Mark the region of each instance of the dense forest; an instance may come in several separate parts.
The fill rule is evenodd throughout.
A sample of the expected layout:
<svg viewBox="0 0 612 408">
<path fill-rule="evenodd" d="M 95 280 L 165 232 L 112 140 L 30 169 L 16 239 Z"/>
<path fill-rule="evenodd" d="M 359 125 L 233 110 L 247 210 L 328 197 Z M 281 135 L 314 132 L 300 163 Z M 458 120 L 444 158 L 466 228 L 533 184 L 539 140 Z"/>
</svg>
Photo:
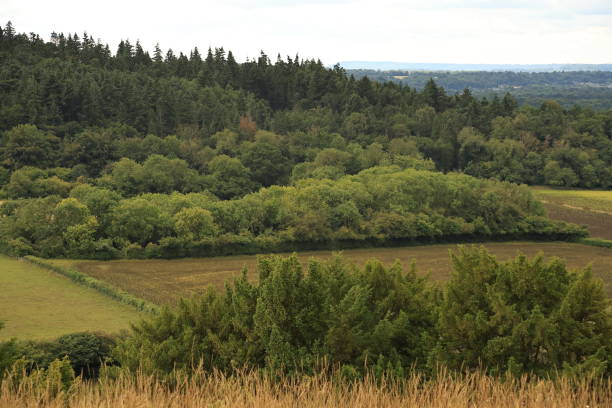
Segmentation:
<svg viewBox="0 0 612 408">
<path fill-rule="evenodd" d="M 461 92 L 468 87 L 476 96 L 489 98 L 502 97 L 509 91 L 520 105 L 528 105 L 538 107 L 547 100 L 554 100 L 566 108 L 571 108 L 576 105 L 602 110 L 612 108 L 612 71 L 600 71 L 576 70 L 549 72 L 516 72 L 504 70 L 486 71 L 475 70 L 469 71 L 419 70 L 390 70 L 350 69 L 346 72 L 358 79 L 366 76 L 373 80 L 385 82 L 389 81 L 422 90 L 432 77 L 438 85 L 450 92 Z"/>
<path fill-rule="evenodd" d="M 507 182 L 607 189 L 612 185 L 612 111 L 595 111 L 577 107 L 567 110 L 550 100 L 537 107 L 519 106 L 510 94 L 492 100 L 475 98 L 468 89 L 452 96 L 430 79 L 421 91 L 400 84 L 353 78 L 338 66 L 328 70 L 320 61 L 278 57 L 274 63 L 262 52 L 258 58 L 241 63 L 222 48 L 209 49 L 204 57 L 196 47 L 187 55 L 156 47 L 152 56 L 137 42 L 121 41 L 116 52 L 87 34 L 52 34 L 49 42 L 34 34 L 18 34 L 9 22 L 0 32 L 0 191 L 1 197 L 0 244 L 11 253 L 51 256 L 170 256 L 223 253 L 220 247 L 249 252 L 340 241 L 375 242 L 394 240 L 437 240 L 452 237 L 547 236 L 552 238 L 581 236 L 581 229 L 548 220 L 526 190 Z M 185 242 L 200 243 L 186 250 Z"/>
</svg>

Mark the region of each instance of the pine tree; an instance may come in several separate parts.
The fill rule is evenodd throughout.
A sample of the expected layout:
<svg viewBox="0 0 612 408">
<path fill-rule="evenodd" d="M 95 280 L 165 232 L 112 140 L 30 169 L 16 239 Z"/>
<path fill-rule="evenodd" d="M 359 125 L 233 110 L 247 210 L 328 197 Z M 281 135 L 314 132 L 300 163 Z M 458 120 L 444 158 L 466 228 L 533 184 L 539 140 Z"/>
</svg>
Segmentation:
<svg viewBox="0 0 612 408">
<path fill-rule="evenodd" d="M 8 21 L 5 27 L 4 32 L 4 36 L 10 40 L 11 39 L 15 36 L 15 30 L 13 26 L 11 21 Z"/>
<path fill-rule="evenodd" d="M 153 61 L 158 64 L 162 63 L 163 61 L 162 51 L 159 46 L 159 43 L 156 43 L 154 53 Z"/>
</svg>

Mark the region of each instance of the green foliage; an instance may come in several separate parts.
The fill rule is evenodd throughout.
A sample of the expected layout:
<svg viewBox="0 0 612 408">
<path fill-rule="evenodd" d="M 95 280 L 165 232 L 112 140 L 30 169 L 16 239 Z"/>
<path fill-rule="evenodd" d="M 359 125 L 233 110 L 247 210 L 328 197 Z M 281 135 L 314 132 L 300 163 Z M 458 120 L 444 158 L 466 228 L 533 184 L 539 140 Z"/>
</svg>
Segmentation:
<svg viewBox="0 0 612 408">
<path fill-rule="evenodd" d="M 239 159 L 230 157 L 225 155 L 219 155 L 209 162 L 208 167 L 210 174 L 209 178 L 206 183 L 208 187 L 214 194 L 223 199 L 228 199 L 234 197 L 239 197 L 255 190 L 257 185 L 251 178 L 250 171 L 243 165 Z"/>
<path fill-rule="evenodd" d="M 492 372 L 500 374 L 507 371 L 513 373 L 531 372 L 541 375 L 557 370 L 585 370 L 589 367 L 595 369 L 597 375 L 612 373 L 606 365 L 612 353 L 612 319 L 608 311 L 609 304 L 600 281 L 594 281 L 589 269 L 575 273 L 569 272 L 558 258 L 546 264 L 541 256 L 530 260 L 523 256 L 501 264 L 483 249 L 462 249 L 453 259 L 454 271 L 439 312 L 438 328 L 441 337 L 437 357 L 453 368 L 485 366 Z"/>
<path fill-rule="evenodd" d="M 295 255 L 288 257 L 270 256 L 258 258 L 259 281 L 254 285 L 247 280 L 245 272 L 221 293 L 209 290 L 203 296 L 181 301 L 177 310 L 165 309 L 160 315 L 135 325 L 130 335 L 119 343 L 114 355 L 124 367 L 164 375 L 175 369 L 191 371 L 201 363 L 205 369 L 232 372 L 248 367 L 262 369 L 270 373 L 312 373 L 326 363 L 333 367 L 341 367 L 341 375 L 352 379 L 370 371 L 377 379 L 401 377 L 411 369 L 430 374 L 443 366 L 456 370 L 483 368 L 496 375 L 531 373 L 540 377 L 560 374 L 608 376 L 612 373 L 608 364 L 612 351 L 612 319 L 601 281 L 594 280 L 589 269 L 571 273 L 558 258 L 546 263 L 541 256 L 529 259 L 522 255 L 501 264 L 483 248 L 470 247 L 452 255 L 454 268 L 453 277 L 443 290 L 428 285 L 425 279 L 418 277 L 414 267 L 405 272 L 398 263 L 388 267 L 373 259 L 360 269 L 337 257 L 323 263 L 313 260 L 305 268 Z"/>
<path fill-rule="evenodd" d="M 11 370 L 9 379 L 13 382 L 14 386 L 19 386 L 43 392 L 52 397 L 62 393 L 68 393 L 75 381 L 75 373 L 70 363 L 69 357 L 65 357 L 56 359 L 52 361 L 44 368 L 36 368 L 26 371 L 30 362 L 23 358 L 16 361 Z"/>
<path fill-rule="evenodd" d="M 71 180 L 57 176 L 65 182 L 102 176 L 96 183 L 130 196 L 146 192 L 199 191 L 205 186 L 224 199 L 242 196 L 261 186 L 281 184 L 308 177 L 335 179 L 370 167 L 391 164 L 422 169 L 458 170 L 480 177 L 493 178 L 520 183 L 609 188 L 612 179 L 611 128 L 610 112 L 577 107 L 566 109 L 549 98 L 561 98 L 566 107 L 569 92 L 604 94 L 610 90 L 580 84 L 609 80 L 610 72 L 508 73 L 436 73 L 436 83 L 428 72 L 418 72 L 382 83 L 362 77 L 365 73 L 379 80 L 388 74 L 377 72 L 357 72 L 357 81 L 339 67 L 325 68 L 320 61 L 289 58 L 272 63 L 267 55 L 239 64 L 219 48 L 206 59 L 169 56 L 154 63 L 143 51 L 137 56 L 131 44 L 123 42 L 115 54 L 86 34 L 83 39 L 58 34 L 48 43 L 36 35 L 18 34 L 0 39 L 0 76 L 3 80 L 0 116 L 4 119 L 0 125 L 0 185 L 5 184 L 11 172 L 30 165 L 45 169 L 62 166 L 71 169 Z M 535 97 L 538 102 L 520 108 L 513 95 L 477 97 L 469 90 L 488 84 L 498 88 L 500 79 L 523 99 L 526 85 L 569 87 L 564 92 Z M 13 188 L 3 192 L 12 197 L 32 197 L 47 195 L 40 188 L 23 191 Z M 66 196 L 66 188 L 53 178 L 44 189 Z M 227 170 L 210 164 L 222 155 L 241 162 L 220 160 Z M 398 81 L 417 87 L 399 86 Z"/>
<path fill-rule="evenodd" d="M 53 348 L 54 354 L 60 356 L 67 356 L 74 371 L 78 375 L 82 375 L 87 378 L 97 376 L 101 366 L 110 355 L 112 349 L 115 343 L 113 339 L 107 336 L 91 333 L 84 332 L 65 335 L 56 340 Z"/>
<path fill-rule="evenodd" d="M 458 71 L 450 70 L 429 71 L 417 70 L 412 71 L 394 70 L 347 69 L 347 73 L 359 78 L 365 75 L 374 80 L 386 82 L 400 83 L 405 86 L 422 89 L 432 77 L 436 77 L 436 82 L 450 93 L 461 93 L 467 88 L 475 95 L 488 97 L 488 99 L 501 98 L 500 110 L 511 110 L 519 104 L 539 105 L 546 100 L 554 99 L 567 108 L 580 105 L 602 110 L 611 108 L 610 99 L 611 92 L 607 85 L 612 77 L 611 72 L 596 66 L 583 67 L 567 66 L 548 67 L 551 72 L 523 72 L 507 70 L 483 71 L 475 71 L 471 66 L 469 70 Z M 507 98 L 507 91 L 511 91 L 514 98 Z"/>
<path fill-rule="evenodd" d="M 30 372 L 39 369 L 48 369 L 52 371 L 59 367 L 57 361 L 67 361 L 73 372 L 70 376 L 70 370 L 62 363 L 61 370 L 67 377 L 61 382 L 66 383 L 66 379 L 74 378 L 74 374 L 88 378 L 96 378 L 103 364 L 111 362 L 111 352 L 115 344 L 115 339 L 104 334 L 87 332 L 80 332 L 63 335 L 56 339 L 48 341 L 13 341 L 16 351 L 14 361 L 20 360 Z"/>
<path fill-rule="evenodd" d="M 612 112 L 578 108 L 566 109 L 552 100 L 537 107 L 519 107 L 511 95 L 489 100 L 477 98 L 468 90 L 454 96 L 428 77 L 421 90 L 349 76 L 339 67 L 325 68 L 320 61 L 293 59 L 270 61 L 267 55 L 240 64 L 219 48 L 207 60 L 174 57 L 150 59 L 143 51 L 137 57 L 131 44 L 122 41 L 116 54 L 90 38 L 58 35 L 49 43 L 34 35 L 17 34 L 0 38 L 0 157 L 0 198 L 14 200 L 0 218 L 0 247 L 12 254 L 104 258 L 120 256 L 163 257 L 260 252 L 324 246 L 374 245 L 387 243 L 523 237 L 572 240 L 585 234 L 579 227 L 549 221 L 523 188 L 463 177 L 453 172 L 508 182 L 601 188 L 612 187 Z M 433 175 L 436 168 L 448 174 Z"/>
<path fill-rule="evenodd" d="M 68 255 L 74 258 L 80 258 L 90 256 L 95 253 L 96 245 L 95 235 L 98 228 L 99 224 L 95 216 L 89 216 L 81 223 L 74 225 L 68 226 L 63 235 L 66 245 L 66 250 Z"/>
<path fill-rule="evenodd" d="M 325 246 L 334 243 L 350 246 L 392 243 L 423 242 L 470 239 L 514 238 L 574 239 L 585 236 L 584 228 L 544 218 L 542 205 L 536 201 L 528 188 L 503 182 L 487 181 L 456 173 L 445 174 L 388 166 L 370 168 L 355 175 L 343 176 L 336 180 L 307 178 L 295 181 L 295 186 L 266 188 L 234 200 L 218 200 L 209 193 L 145 194 L 123 199 L 108 189 L 79 184 L 64 201 L 54 197 L 6 202 L 5 217 L 0 218 L 0 241 L 14 254 L 31 254 L 47 256 L 75 256 L 87 258 L 108 258 L 122 254 L 137 257 L 160 257 L 203 256 L 261 252 Z M 213 163 L 213 167 L 227 160 L 220 156 Z M 236 180 L 226 179 L 231 185 Z M 147 247 L 151 250 L 138 250 Z"/>
<path fill-rule="evenodd" d="M 22 198 L 43 197 L 51 195 L 67 196 L 72 187 L 71 183 L 64 180 L 53 174 L 53 170 L 44 170 L 33 167 L 24 167 L 11 173 L 10 179 L 3 189 L 5 193 L 8 197 L 17 199 Z"/>
<path fill-rule="evenodd" d="M 20 168 L 26 166 L 52 167 L 59 142 L 59 139 L 51 133 L 40 130 L 35 125 L 26 124 L 15 127 L 5 133 L 1 143 L 4 160 L 4 164 L 12 168 Z"/>
<path fill-rule="evenodd" d="M 612 240 L 608 240 L 595 238 L 584 238 L 579 240 L 579 242 L 583 244 L 588 245 L 607 248 L 612 248 Z"/>
<path fill-rule="evenodd" d="M 177 311 L 165 309 L 156 319 L 135 325 L 132 335 L 119 344 L 115 355 L 123 366 L 135 369 L 142 366 L 151 372 L 168 373 L 174 368 L 190 369 L 202 359 L 206 367 L 231 371 L 247 365 L 264 367 L 272 372 L 314 371 L 325 357 L 359 372 L 375 363 L 374 357 L 379 356 L 404 368 L 416 365 L 424 367 L 428 348 L 421 340 L 430 339 L 434 315 L 430 306 L 433 291 L 412 271 L 405 275 L 398 264 L 389 269 L 374 260 L 362 270 L 355 270 L 338 258 L 326 263 L 312 262 L 305 273 L 296 256 L 285 258 L 273 256 L 258 258 L 259 283 L 255 286 L 246 281 L 246 273 L 227 288 L 224 296 L 209 290 L 203 297 L 181 302 Z"/>
<path fill-rule="evenodd" d="M 135 199 L 125 200 L 118 204 L 113 210 L 111 225 L 111 229 L 114 236 L 142 244 L 158 240 L 165 235 L 170 226 L 170 219 L 164 214 L 153 204 L 141 198 L 133 198 Z"/>
<path fill-rule="evenodd" d="M 178 236 L 187 240 L 200 240 L 215 235 L 217 228 L 214 222 L 214 219 L 210 211 L 198 207 L 194 208 L 184 208 L 175 215 L 175 228 Z"/>
<path fill-rule="evenodd" d="M 7 370 L 11 369 L 16 360 L 19 358 L 19 349 L 18 344 L 16 340 L 8 340 L 10 341 L 0 342 L 0 380 L 3 378 L 4 374 Z M 4 323 L 0 321 L 0 330 L 4 327 Z"/>
</svg>

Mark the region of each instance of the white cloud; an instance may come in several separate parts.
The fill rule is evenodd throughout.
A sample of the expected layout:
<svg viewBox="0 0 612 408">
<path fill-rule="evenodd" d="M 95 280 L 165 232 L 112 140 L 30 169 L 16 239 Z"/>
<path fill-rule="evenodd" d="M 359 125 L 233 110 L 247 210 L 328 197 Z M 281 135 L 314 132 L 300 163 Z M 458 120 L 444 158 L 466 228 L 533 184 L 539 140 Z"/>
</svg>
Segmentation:
<svg viewBox="0 0 612 408">
<path fill-rule="evenodd" d="M 187 52 L 195 45 L 204 50 L 209 46 L 221 46 L 233 51 L 239 59 L 257 56 L 262 49 L 274 59 L 278 52 L 283 56 L 298 53 L 303 57 L 320 57 L 327 65 L 343 60 L 389 60 L 413 62 L 502 63 L 544 63 L 563 62 L 586 63 L 612 63 L 612 3 L 608 0 L 531 0 L 446 0 L 425 2 L 421 0 L 380 0 L 376 2 L 359 0 L 303 0 L 299 1 L 271 0 L 252 1 L 242 0 L 213 1 L 177 0 L 171 2 L 155 0 L 144 2 L 110 0 L 100 3 L 85 3 L 78 1 L 3 0 L 0 6 L 0 22 L 12 19 L 18 31 L 36 32 L 46 37 L 53 31 L 78 32 L 86 31 L 115 47 L 120 39 L 140 40 L 144 47 L 151 49 L 157 41 L 162 47 Z"/>
</svg>

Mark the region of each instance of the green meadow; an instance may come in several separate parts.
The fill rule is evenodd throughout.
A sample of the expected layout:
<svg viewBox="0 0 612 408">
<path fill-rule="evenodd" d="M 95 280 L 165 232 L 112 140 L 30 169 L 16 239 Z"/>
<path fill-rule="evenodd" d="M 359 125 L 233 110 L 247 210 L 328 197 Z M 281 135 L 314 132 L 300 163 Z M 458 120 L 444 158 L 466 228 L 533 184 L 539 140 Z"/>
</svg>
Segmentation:
<svg viewBox="0 0 612 408">
<path fill-rule="evenodd" d="M 141 314 L 131 306 L 125 305 L 107 297 L 89 288 L 79 286 L 62 276 L 17 259 L 0 255 L 0 287 L 2 291 L 0 298 L 0 320 L 6 325 L 0 332 L 0 341 L 11 338 L 26 339 L 51 339 L 69 333 L 84 331 L 98 331 L 113 333 L 129 327 L 129 323 L 140 318 Z"/>
</svg>

